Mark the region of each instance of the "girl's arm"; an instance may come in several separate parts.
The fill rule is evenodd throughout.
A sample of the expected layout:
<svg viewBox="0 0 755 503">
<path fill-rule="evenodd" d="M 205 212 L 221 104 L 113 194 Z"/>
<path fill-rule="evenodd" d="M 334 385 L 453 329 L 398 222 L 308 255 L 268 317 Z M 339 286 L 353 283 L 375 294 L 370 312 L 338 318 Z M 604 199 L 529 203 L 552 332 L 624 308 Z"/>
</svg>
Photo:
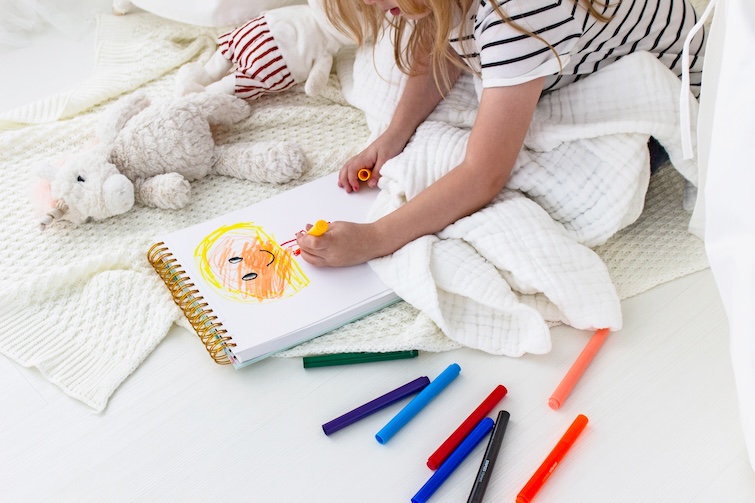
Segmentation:
<svg viewBox="0 0 755 503">
<path fill-rule="evenodd" d="M 345 163 L 339 174 L 339 185 L 348 192 L 359 189 L 358 171 L 363 168 L 370 168 L 373 173 L 368 183 L 371 186 L 376 186 L 379 180 L 381 167 L 388 160 L 401 153 L 418 126 L 425 120 L 443 98 L 435 82 L 426 54 L 418 54 L 414 61 L 411 74 L 407 81 L 389 125 L 383 133 L 363 151 Z M 455 83 L 461 72 L 460 68 L 450 63 L 448 67 L 451 87 Z"/>
<path fill-rule="evenodd" d="M 421 236 L 436 233 L 455 221 L 480 209 L 487 204 L 502 190 L 508 179 L 521 148 L 545 80 L 541 78 L 517 86 L 490 88 L 484 89 L 477 116 L 470 135 L 464 161 L 404 205 L 373 223 L 357 224 L 346 222 L 334 222 L 326 233 L 319 237 L 303 235 L 297 239 L 303 258 L 314 265 L 331 266 L 342 266 L 362 263 L 371 259 L 392 253 L 411 241 Z"/>
</svg>

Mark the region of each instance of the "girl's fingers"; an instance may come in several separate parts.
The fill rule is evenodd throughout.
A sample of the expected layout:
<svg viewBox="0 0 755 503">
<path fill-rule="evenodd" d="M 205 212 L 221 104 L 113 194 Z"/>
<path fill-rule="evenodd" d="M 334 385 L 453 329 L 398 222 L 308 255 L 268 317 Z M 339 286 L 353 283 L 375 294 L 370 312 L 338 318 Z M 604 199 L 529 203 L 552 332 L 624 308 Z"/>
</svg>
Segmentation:
<svg viewBox="0 0 755 503">
<path fill-rule="evenodd" d="M 300 256 L 307 262 L 315 266 L 322 267 L 328 265 L 323 258 L 316 255 L 311 254 L 303 250 L 301 250 Z"/>
<path fill-rule="evenodd" d="M 368 164 L 365 160 L 363 155 L 360 154 L 347 161 L 339 173 L 339 186 L 348 192 L 358 191 L 360 182 L 358 176 L 358 172 Z"/>
<path fill-rule="evenodd" d="M 360 170 L 366 168 L 365 163 L 355 163 L 351 168 L 349 172 L 349 181 L 354 191 L 358 191 L 360 183 L 359 174 Z"/>
<path fill-rule="evenodd" d="M 368 186 L 372 187 L 376 187 L 379 181 L 380 177 L 380 167 L 374 167 L 372 170 L 371 175 L 367 182 Z"/>
<path fill-rule="evenodd" d="M 353 170 L 350 163 L 347 163 L 341 170 L 339 177 L 339 186 L 344 189 L 348 194 L 354 190 L 354 185 L 352 181 L 352 172 Z"/>
</svg>

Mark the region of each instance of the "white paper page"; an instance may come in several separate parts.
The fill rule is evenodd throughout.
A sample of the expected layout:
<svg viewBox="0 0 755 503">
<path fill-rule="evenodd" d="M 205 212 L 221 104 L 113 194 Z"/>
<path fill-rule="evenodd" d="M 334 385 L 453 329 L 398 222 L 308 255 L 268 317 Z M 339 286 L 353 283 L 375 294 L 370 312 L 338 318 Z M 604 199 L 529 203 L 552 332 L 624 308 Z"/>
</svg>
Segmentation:
<svg viewBox="0 0 755 503">
<path fill-rule="evenodd" d="M 305 225 L 320 219 L 328 221 L 345 220 L 363 223 L 379 191 L 365 186 L 358 192 L 349 194 L 337 186 L 337 174 L 334 173 L 251 206 L 170 234 L 163 240 L 235 342 L 234 354 L 243 356 L 242 361 L 259 354 L 243 355 L 248 349 L 299 329 L 314 326 L 325 317 L 338 316 L 342 319 L 352 320 L 366 313 L 356 308 L 362 301 L 372 301 L 376 297 L 386 297 L 386 304 L 396 297 L 379 279 L 367 264 L 341 268 L 313 267 L 298 256 L 293 256 L 293 264 L 287 273 L 293 280 L 283 281 L 283 286 L 265 288 L 278 292 L 280 297 L 261 299 L 231 291 L 227 282 L 219 281 L 220 273 L 207 267 L 208 262 L 201 257 L 212 257 L 226 271 L 232 271 L 233 285 L 245 285 L 250 281 L 267 280 L 269 271 L 291 257 L 289 246 L 295 247 L 294 237 Z M 260 237 L 247 238 L 262 230 L 265 243 L 260 250 L 253 250 Z M 222 240 L 228 240 L 230 236 L 237 241 L 231 246 L 225 246 L 222 254 L 218 252 Z M 242 274 L 250 274 L 254 270 L 257 278 L 238 281 Z M 250 260 L 257 260 L 256 268 L 250 268 Z M 292 345 L 284 341 L 278 349 Z M 305 334 L 299 342 L 312 336 Z M 232 258 L 220 261 L 220 256 Z M 239 260 L 242 255 L 251 259 Z M 272 278 L 280 284 L 280 278 Z"/>
</svg>

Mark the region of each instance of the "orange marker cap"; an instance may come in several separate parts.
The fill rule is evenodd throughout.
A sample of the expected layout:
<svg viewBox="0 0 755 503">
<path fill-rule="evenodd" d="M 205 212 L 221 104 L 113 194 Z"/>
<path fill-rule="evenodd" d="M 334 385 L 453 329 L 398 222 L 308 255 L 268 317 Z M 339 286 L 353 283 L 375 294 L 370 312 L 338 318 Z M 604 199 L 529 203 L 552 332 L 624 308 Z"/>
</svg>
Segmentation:
<svg viewBox="0 0 755 503">
<path fill-rule="evenodd" d="M 365 181 L 369 180 L 371 176 L 371 170 L 367 168 L 363 168 L 358 171 L 357 176 L 359 180 L 364 182 Z"/>
<path fill-rule="evenodd" d="M 324 220 L 319 220 L 309 229 L 308 233 L 315 236 L 320 236 L 325 233 L 328 229 L 328 223 Z"/>
</svg>

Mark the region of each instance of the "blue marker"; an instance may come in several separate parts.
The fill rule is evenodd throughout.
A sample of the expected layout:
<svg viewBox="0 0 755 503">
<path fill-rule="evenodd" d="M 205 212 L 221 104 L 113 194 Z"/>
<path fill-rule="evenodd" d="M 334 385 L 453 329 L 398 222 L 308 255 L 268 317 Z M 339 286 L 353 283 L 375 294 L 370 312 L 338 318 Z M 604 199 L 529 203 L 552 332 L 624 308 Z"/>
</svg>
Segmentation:
<svg viewBox="0 0 755 503">
<path fill-rule="evenodd" d="M 494 425 L 493 419 L 486 417 L 479 422 L 478 424 L 428 480 L 410 501 L 413 503 L 425 503 L 433 494 L 492 429 Z"/>
<path fill-rule="evenodd" d="M 446 368 L 439 376 L 428 385 L 374 436 L 380 444 L 384 444 L 400 429 L 434 398 L 454 379 L 459 375 L 461 369 L 458 364 L 454 363 Z"/>
</svg>

